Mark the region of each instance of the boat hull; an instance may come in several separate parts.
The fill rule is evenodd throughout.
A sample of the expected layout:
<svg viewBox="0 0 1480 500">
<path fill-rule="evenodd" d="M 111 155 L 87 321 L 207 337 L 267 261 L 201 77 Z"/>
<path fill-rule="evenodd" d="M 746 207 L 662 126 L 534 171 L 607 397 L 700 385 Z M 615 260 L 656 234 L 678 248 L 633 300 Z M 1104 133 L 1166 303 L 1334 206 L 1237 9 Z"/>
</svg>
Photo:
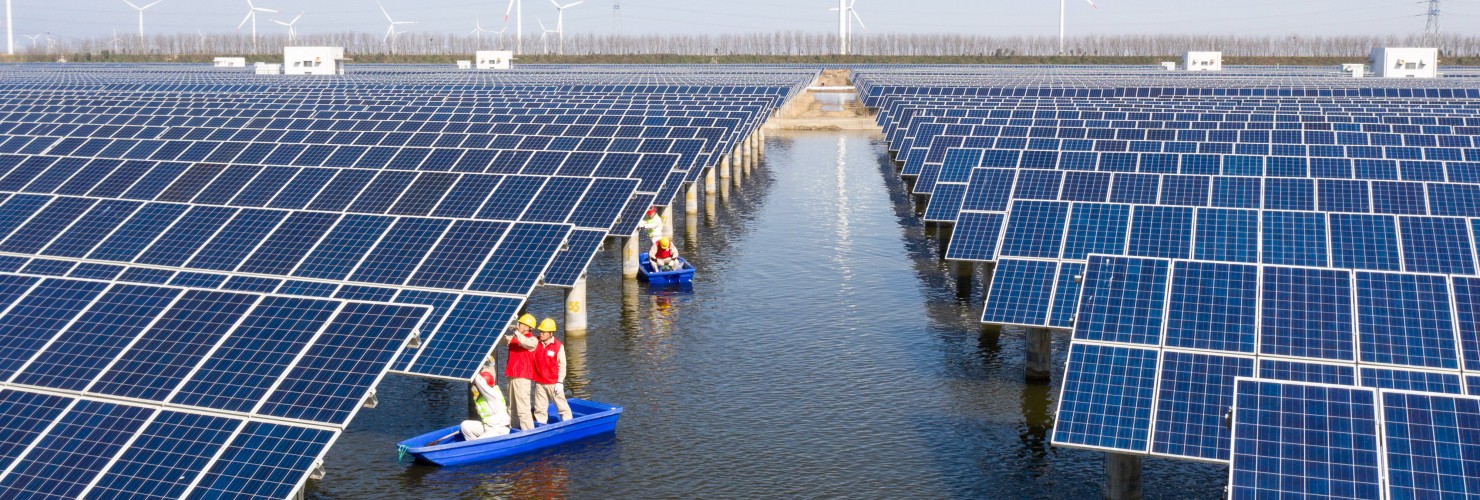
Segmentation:
<svg viewBox="0 0 1480 500">
<path fill-rule="evenodd" d="M 573 398 L 568 400 L 574 417 L 569 421 L 559 421 L 537 426 L 534 430 L 524 431 L 514 430 L 508 435 L 462 442 L 460 435 L 446 442 L 433 445 L 428 444 L 459 432 L 459 426 L 452 426 L 415 437 L 399 443 L 407 454 L 415 458 L 417 462 L 446 466 L 489 461 L 532 452 L 588 437 L 614 432 L 622 408 L 597 402 Z M 548 412 L 552 418 L 559 419 L 553 403 Z"/>
<path fill-rule="evenodd" d="M 652 285 L 668 285 L 691 284 L 696 269 L 682 257 L 678 257 L 683 269 L 665 272 L 649 272 L 650 262 L 648 253 L 641 253 L 639 257 L 639 277 Z"/>
</svg>

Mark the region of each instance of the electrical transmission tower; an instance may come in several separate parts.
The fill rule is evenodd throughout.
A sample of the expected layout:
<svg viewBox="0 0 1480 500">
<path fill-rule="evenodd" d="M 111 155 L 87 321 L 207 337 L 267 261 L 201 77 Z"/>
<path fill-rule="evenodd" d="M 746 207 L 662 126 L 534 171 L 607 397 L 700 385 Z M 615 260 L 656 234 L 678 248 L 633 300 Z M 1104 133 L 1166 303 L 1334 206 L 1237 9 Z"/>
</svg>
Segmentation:
<svg viewBox="0 0 1480 500">
<path fill-rule="evenodd" d="M 1437 47 L 1439 43 L 1440 23 L 1440 0 L 1427 0 L 1427 10 L 1426 15 L 1427 19 L 1424 36 L 1425 46 L 1430 47 Z"/>
<path fill-rule="evenodd" d="M 622 34 L 623 28 L 621 16 L 621 11 L 620 0 L 613 0 L 613 20 L 615 33 L 619 35 Z"/>
</svg>

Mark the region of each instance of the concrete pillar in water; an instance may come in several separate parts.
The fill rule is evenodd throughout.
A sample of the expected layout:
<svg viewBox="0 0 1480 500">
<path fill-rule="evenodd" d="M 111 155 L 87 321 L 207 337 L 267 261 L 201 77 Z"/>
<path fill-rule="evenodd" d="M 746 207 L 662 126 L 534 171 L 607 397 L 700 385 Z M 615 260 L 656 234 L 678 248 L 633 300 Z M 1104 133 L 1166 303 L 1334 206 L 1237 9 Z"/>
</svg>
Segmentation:
<svg viewBox="0 0 1480 500">
<path fill-rule="evenodd" d="M 660 212 L 663 223 L 663 236 L 669 237 L 670 239 L 674 236 L 673 227 L 673 207 L 670 205 L 662 208 L 661 212 Z"/>
<path fill-rule="evenodd" d="M 1105 489 L 1105 498 L 1109 500 L 1139 500 L 1142 496 L 1142 457 L 1138 455 L 1115 453 L 1107 453 L 1105 465 L 1106 480 Z"/>
<path fill-rule="evenodd" d="M 708 195 L 713 195 L 716 188 L 716 171 L 718 168 L 718 164 L 707 169 L 704 176 L 704 192 Z"/>
<path fill-rule="evenodd" d="M 712 192 L 706 192 L 705 201 L 705 221 L 707 225 L 713 226 L 716 222 L 717 193 Z"/>
<path fill-rule="evenodd" d="M 584 335 L 588 325 L 587 304 L 587 283 L 586 278 L 582 277 L 570 288 L 565 291 L 565 321 L 566 335 Z"/>
<path fill-rule="evenodd" d="M 764 155 L 765 151 L 765 142 L 766 134 L 763 129 L 758 131 L 759 139 L 757 145 L 757 150 L 758 154 Z"/>
<path fill-rule="evenodd" d="M 624 243 L 621 257 L 623 260 L 622 268 L 624 277 L 631 278 L 635 278 L 638 273 L 638 256 L 639 252 L 638 247 L 638 236 L 634 235 L 626 238 Z"/>
<path fill-rule="evenodd" d="M 731 176 L 731 155 L 722 155 L 720 160 L 719 169 L 719 179 L 729 179 Z"/>
<path fill-rule="evenodd" d="M 696 250 L 698 245 L 698 216 L 694 213 L 687 213 L 685 220 L 685 252 L 692 252 Z"/>
<path fill-rule="evenodd" d="M 1050 378 L 1052 359 L 1052 337 L 1050 329 L 1038 328 L 1028 329 L 1026 336 L 1026 362 L 1025 377 L 1028 381 L 1037 382 L 1047 382 Z"/>
<path fill-rule="evenodd" d="M 685 214 L 698 214 L 698 201 L 698 192 L 699 187 L 698 183 L 691 183 L 685 191 Z"/>
</svg>

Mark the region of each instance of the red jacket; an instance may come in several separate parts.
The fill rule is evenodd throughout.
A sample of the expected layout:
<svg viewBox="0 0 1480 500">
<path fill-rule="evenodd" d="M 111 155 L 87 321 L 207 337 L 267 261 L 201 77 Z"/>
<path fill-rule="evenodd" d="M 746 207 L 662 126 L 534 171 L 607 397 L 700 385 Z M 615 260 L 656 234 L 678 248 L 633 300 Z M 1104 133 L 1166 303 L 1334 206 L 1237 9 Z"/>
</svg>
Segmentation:
<svg viewBox="0 0 1480 500">
<path fill-rule="evenodd" d="M 536 350 L 538 346 L 538 342 L 531 333 L 520 334 L 516 332 L 510 337 L 507 362 L 506 363 L 506 377 L 513 378 L 533 379 L 535 372 L 535 349 L 526 349 L 513 337 L 520 335 L 530 338 L 536 343 Z"/>
<path fill-rule="evenodd" d="M 652 257 L 658 259 L 668 259 L 673 257 L 673 253 L 670 248 L 658 247 L 654 253 Z"/>
<path fill-rule="evenodd" d="M 559 340 L 552 339 L 548 345 L 541 344 L 536 347 L 534 359 L 534 376 L 533 381 L 538 384 L 555 384 L 561 382 L 561 362 L 564 361 L 563 346 Z"/>
</svg>

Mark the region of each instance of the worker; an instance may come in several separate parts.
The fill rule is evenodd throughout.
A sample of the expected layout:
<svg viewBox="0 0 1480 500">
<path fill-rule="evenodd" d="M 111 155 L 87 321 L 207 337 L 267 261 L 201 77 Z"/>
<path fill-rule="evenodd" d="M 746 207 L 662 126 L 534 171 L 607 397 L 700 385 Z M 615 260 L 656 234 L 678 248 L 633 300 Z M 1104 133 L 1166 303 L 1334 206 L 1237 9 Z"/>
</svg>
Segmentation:
<svg viewBox="0 0 1480 500">
<path fill-rule="evenodd" d="M 662 218 L 658 214 L 655 206 L 650 206 L 639 223 L 637 227 L 645 232 L 651 242 L 655 242 L 664 236 L 663 231 L 664 227 Z"/>
<path fill-rule="evenodd" d="M 562 421 L 568 421 L 573 417 L 565 396 L 563 383 L 567 370 L 566 355 L 562 343 L 554 338 L 554 333 L 557 328 L 554 318 L 546 318 L 539 324 L 538 345 L 536 349 L 534 407 L 534 420 L 542 424 L 547 422 L 549 403 L 554 403 Z"/>
<path fill-rule="evenodd" d="M 530 405 L 530 400 L 534 375 L 535 352 L 538 342 L 532 332 L 536 325 L 536 318 L 529 314 L 523 314 L 519 320 L 514 334 L 510 336 L 506 366 L 507 383 L 510 393 L 511 415 L 520 430 L 529 430 L 534 428 Z"/>
<path fill-rule="evenodd" d="M 502 393 L 496 387 L 493 373 L 481 370 L 472 380 L 471 396 L 479 418 L 478 420 L 466 420 L 461 423 L 460 429 L 465 441 L 505 435 L 510 432 L 510 419 Z"/>
<path fill-rule="evenodd" d="M 671 242 L 668 238 L 664 237 L 655 241 L 653 245 L 649 250 L 649 260 L 653 268 L 657 272 L 663 272 L 675 270 L 681 265 L 678 260 L 678 256 L 672 247 Z"/>
</svg>

